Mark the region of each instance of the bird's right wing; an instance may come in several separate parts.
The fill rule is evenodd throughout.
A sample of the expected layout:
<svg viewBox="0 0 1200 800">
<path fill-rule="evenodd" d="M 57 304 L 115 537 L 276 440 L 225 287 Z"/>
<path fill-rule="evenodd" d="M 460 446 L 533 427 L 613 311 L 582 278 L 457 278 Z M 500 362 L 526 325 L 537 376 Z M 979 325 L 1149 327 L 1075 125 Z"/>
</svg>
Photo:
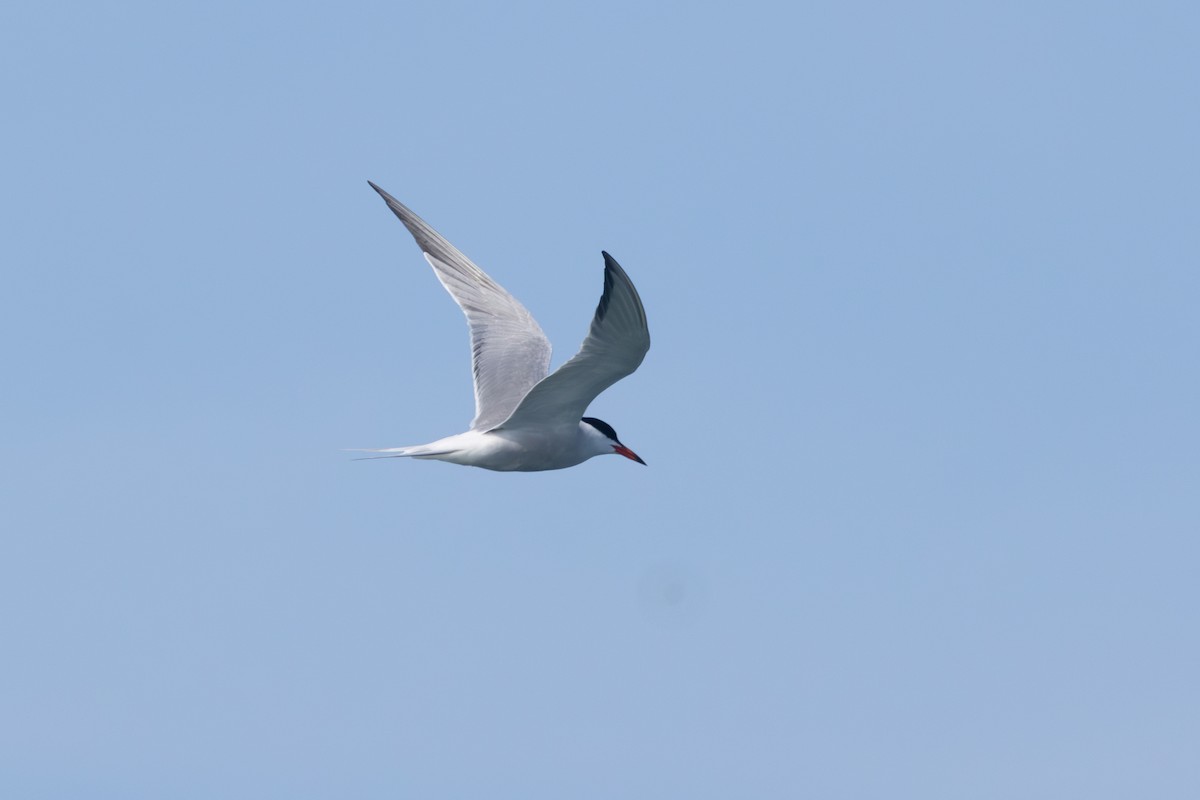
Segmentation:
<svg viewBox="0 0 1200 800">
<path fill-rule="evenodd" d="M 641 363 L 649 349 L 650 341 L 645 311 L 634 285 L 615 259 L 605 252 L 604 289 L 589 331 L 578 353 L 530 390 L 501 428 L 514 428 L 578 423 L 594 398 L 619 380 L 633 373 Z"/>
<path fill-rule="evenodd" d="M 464 312 L 470 329 L 476 413 L 470 430 L 487 430 L 495 427 L 508 418 L 524 397 L 548 372 L 551 354 L 551 345 L 532 315 L 513 297 L 413 212 L 375 184 L 369 182 L 413 236 L 444 287 Z"/>
</svg>

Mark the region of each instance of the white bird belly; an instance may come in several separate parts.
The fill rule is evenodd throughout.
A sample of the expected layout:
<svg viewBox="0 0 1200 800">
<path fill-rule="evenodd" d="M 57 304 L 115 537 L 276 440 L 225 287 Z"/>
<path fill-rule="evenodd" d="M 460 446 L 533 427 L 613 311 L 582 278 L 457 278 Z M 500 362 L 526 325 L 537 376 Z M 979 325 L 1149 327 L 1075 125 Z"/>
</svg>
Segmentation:
<svg viewBox="0 0 1200 800">
<path fill-rule="evenodd" d="M 424 446 L 432 452 L 428 455 L 415 455 L 416 458 L 439 460 L 462 465 L 474 466 L 497 471 L 540 471 L 565 468 L 579 464 L 596 454 L 582 449 L 576 429 L 570 428 L 563 430 L 523 430 L 488 432 L 469 432 L 442 439 Z"/>
</svg>

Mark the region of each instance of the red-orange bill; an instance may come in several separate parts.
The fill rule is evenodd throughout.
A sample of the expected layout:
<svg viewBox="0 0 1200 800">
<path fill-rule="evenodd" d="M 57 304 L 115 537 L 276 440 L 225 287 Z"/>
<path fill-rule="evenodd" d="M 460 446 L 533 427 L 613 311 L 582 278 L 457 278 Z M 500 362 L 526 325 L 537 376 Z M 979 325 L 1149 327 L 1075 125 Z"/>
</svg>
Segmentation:
<svg viewBox="0 0 1200 800">
<path fill-rule="evenodd" d="M 646 464 L 638 455 L 628 448 L 623 445 L 614 445 L 614 451 L 623 456 L 644 465 Z"/>
</svg>

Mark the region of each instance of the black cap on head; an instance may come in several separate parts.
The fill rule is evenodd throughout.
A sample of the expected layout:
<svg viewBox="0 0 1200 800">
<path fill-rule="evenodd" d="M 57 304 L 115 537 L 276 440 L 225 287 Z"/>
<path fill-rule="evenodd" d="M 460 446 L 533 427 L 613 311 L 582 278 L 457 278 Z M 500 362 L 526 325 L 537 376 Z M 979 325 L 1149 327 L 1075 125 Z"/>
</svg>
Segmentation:
<svg viewBox="0 0 1200 800">
<path fill-rule="evenodd" d="M 619 439 L 616 432 L 610 425 L 603 421 L 596 418 L 584 417 L 581 421 L 590 425 L 609 438 L 619 443 Z"/>
</svg>

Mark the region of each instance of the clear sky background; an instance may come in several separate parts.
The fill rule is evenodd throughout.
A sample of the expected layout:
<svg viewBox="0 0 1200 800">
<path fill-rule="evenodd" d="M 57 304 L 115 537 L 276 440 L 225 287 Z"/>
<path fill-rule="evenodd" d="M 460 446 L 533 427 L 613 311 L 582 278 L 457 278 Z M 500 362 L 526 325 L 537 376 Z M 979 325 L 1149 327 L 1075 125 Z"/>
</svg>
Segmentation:
<svg viewBox="0 0 1200 800">
<path fill-rule="evenodd" d="M 3 474 L 0 478 L 0 795 L 15 798 L 1194 798 L 1200 796 L 1200 376 L 1200 97 L 1200 14 L 1193 3 L 476 3 L 48 3 L 8 3 L 0 13 Z M 407 460 L 354 462 L 340 448 L 416 444 L 464 430 L 473 413 L 466 327 L 407 233 L 366 183 L 370 178 L 410 205 L 529 306 L 565 361 L 581 341 L 602 286 L 602 248 L 622 262 L 645 299 L 654 345 L 642 368 L 591 406 L 650 466 L 605 457 L 564 472 L 513 475 Z"/>
</svg>

